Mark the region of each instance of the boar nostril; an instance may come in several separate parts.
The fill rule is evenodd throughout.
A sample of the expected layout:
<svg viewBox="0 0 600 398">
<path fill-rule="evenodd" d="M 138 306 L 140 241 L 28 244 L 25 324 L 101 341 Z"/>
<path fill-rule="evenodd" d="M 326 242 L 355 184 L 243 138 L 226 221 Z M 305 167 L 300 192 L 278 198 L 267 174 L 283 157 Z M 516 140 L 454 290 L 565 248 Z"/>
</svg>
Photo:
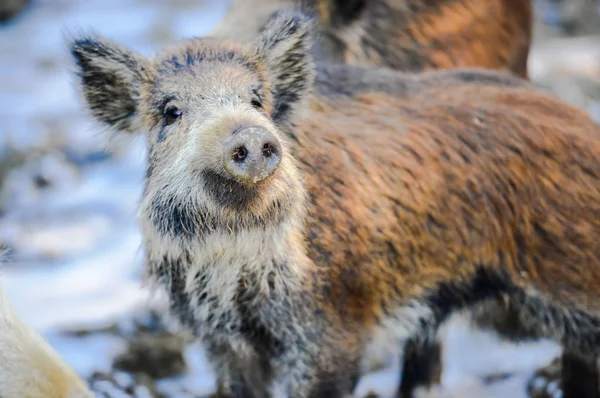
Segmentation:
<svg viewBox="0 0 600 398">
<path fill-rule="evenodd" d="M 237 148 L 233 151 L 232 158 L 236 163 L 240 163 L 242 162 L 246 159 L 248 155 L 248 150 L 243 146 L 241 146 Z"/>
<path fill-rule="evenodd" d="M 275 149 L 271 143 L 265 143 L 263 147 L 262 152 L 263 156 L 268 158 L 269 157 L 275 152 Z"/>
</svg>

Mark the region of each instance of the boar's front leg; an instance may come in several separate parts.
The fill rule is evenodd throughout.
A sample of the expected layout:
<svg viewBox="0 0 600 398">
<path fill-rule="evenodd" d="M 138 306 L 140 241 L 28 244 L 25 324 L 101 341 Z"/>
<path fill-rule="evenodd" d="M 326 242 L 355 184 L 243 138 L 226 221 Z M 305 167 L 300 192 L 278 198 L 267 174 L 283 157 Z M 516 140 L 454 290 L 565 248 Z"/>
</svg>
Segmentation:
<svg viewBox="0 0 600 398">
<path fill-rule="evenodd" d="M 287 363 L 285 367 L 288 371 L 289 389 L 289 396 L 296 398 L 344 398 L 351 397 L 360 376 L 360 367 L 358 358 L 354 355 L 341 354 L 334 351 L 331 346 L 322 346 L 318 353 L 302 353 Z"/>
<path fill-rule="evenodd" d="M 241 357 L 226 343 L 210 343 L 207 348 L 208 356 L 211 363 L 217 374 L 217 392 L 210 397 L 215 398 L 269 398 L 271 395 L 269 391 L 269 387 L 271 383 L 271 373 L 269 364 L 254 353 L 248 354 Z"/>
</svg>

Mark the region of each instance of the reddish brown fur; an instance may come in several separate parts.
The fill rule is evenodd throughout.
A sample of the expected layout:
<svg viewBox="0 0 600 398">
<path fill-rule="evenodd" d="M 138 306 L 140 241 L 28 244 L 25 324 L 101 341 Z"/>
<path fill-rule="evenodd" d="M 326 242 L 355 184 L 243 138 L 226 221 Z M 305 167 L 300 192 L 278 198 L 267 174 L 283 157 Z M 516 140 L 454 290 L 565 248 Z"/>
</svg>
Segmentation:
<svg viewBox="0 0 600 398">
<path fill-rule="evenodd" d="M 448 69 L 460 67 L 479 67 L 506 70 L 522 77 L 527 77 L 527 61 L 531 39 L 532 19 L 532 9 L 531 0 L 489 0 L 483 1 L 459 0 L 302 0 L 304 6 L 315 11 L 319 17 L 321 33 L 318 53 L 322 58 L 351 64 L 374 65 L 409 71 Z M 253 36 L 275 8 L 297 3 L 291 0 L 240 0 L 232 5 L 225 19 L 212 33 L 217 36 L 242 40 Z"/>
<path fill-rule="evenodd" d="M 512 0 L 495 0 L 487 1 L 441 0 L 431 2 L 419 0 L 368 1 L 360 21 L 351 24 L 347 31 L 333 33 L 347 43 L 343 58 L 347 63 L 356 64 L 372 63 L 397 69 L 410 71 L 454 68 L 459 67 L 481 67 L 506 70 L 527 78 L 527 61 L 531 36 L 532 14 L 530 1 Z M 332 28 L 326 25 L 328 31 L 333 32 Z"/>
<path fill-rule="evenodd" d="M 526 291 L 534 284 L 542 297 L 556 299 L 557 308 L 567 313 L 576 308 L 597 312 L 596 296 L 600 285 L 597 234 L 600 229 L 600 213 L 597 165 L 590 164 L 599 148 L 598 129 L 583 112 L 573 110 L 526 87 L 518 90 L 483 86 L 475 96 L 473 86 L 462 83 L 453 87 L 444 85 L 417 92 L 412 91 L 403 99 L 385 97 L 378 93 L 353 97 L 362 104 L 336 103 L 336 108 L 344 112 L 359 107 L 357 119 L 364 118 L 377 140 L 361 129 L 355 119 L 340 120 L 329 114 L 318 120 L 314 111 L 308 131 L 340 131 L 343 142 L 329 136 L 333 147 L 322 148 L 323 161 L 313 163 L 332 171 L 330 180 L 317 173 L 312 191 L 321 205 L 313 211 L 320 216 L 310 228 L 317 230 L 319 221 L 336 223 L 327 241 L 310 242 L 319 251 L 333 251 L 334 263 L 347 264 L 357 257 L 368 274 L 357 278 L 362 281 L 373 279 L 373 274 L 386 275 L 382 279 L 391 283 L 386 286 L 359 287 L 356 293 L 360 297 L 370 296 L 375 306 L 364 310 L 377 314 L 388 293 L 397 290 L 420 296 L 444 279 L 468 279 L 476 264 L 489 264 L 509 274 L 514 284 Z M 518 334 L 519 338 L 539 336 L 539 326 L 532 326 L 527 312 L 513 314 L 516 309 L 492 304 L 477 312 L 480 323 L 494 317 L 493 326 L 504 334 Z M 390 270 L 365 261 L 378 241 L 392 243 L 395 256 L 411 259 L 393 279 Z M 368 219 L 365 209 L 377 209 L 371 216 L 373 220 L 389 220 L 395 217 L 398 207 L 402 209 L 401 229 L 386 229 L 375 224 L 362 233 L 347 221 Z M 343 153 L 353 129 L 357 130 L 353 144 L 362 152 L 347 157 L 368 159 L 368 165 L 355 170 L 335 154 Z M 345 210 L 325 221 L 320 213 L 335 207 L 321 186 L 335 186 L 335 191 L 352 202 L 344 203 Z M 405 131 L 399 134 L 390 124 L 392 110 L 382 125 L 370 115 L 381 117 L 389 105 L 399 110 Z M 490 164 L 478 164 L 470 147 L 490 148 Z M 409 200 L 403 194 L 382 207 L 381 197 L 394 197 L 388 187 L 395 189 L 411 186 Z M 394 181 L 380 181 L 380 172 L 395 167 L 405 170 Z M 568 326 L 553 320 L 545 334 L 560 336 Z M 335 270 L 323 280 L 339 281 L 344 286 L 350 284 Z M 523 326 L 507 325 L 506 316 L 516 316 Z M 484 128 L 484 134 L 473 138 L 474 129 Z M 346 253 L 335 249 L 341 240 Z M 468 197 L 452 196 L 468 190 Z M 418 263 L 408 253 L 419 253 Z M 351 176 L 362 176 L 355 184 Z M 310 155 L 306 153 L 298 156 L 301 160 Z M 339 181 L 353 181 L 340 186 Z M 410 185 L 418 181 L 419 189 Z"/>
<path fill-rule="evenodd" d="M 563 308 L 596 309 L 596 294 L 600 281 L 599 245 L 596 236 L 600 229 L 600 197 L 596 154 L 600 153 L 600 130 L 586 114 L 532 90 L 529 86 L 507 87 L 443 80 L 433 86 L 410 90 L 410 94 L 360 93 L 348 98 L 336 98 L 334 107 L 321 99 L 313 103 L 309 117 L 297 123 L 294 132 L 301 144 L 293 154 L 300 160 L 306 186 L 312 197 L 307 230 L 319 232 L 319 239 L 309 239 L 310 258 L 318 258 L 323 251 L 331 253 L 330 262 L 344 267 L 331 267 L 325 280 L 331 281 L 335 298 L 350 285 L 354 291 L 343 314 L 345 322 L 356 321 L 363 324 L 370 314 L 381 315 L 382 303 L 392 300 L 400 290 L 403 296 L 414 297 L 422 296 L 443 281 L 471 279 L 480 264 L 505 273 L 519 288 L 528 289 L 533 282 L 543 296 L 555 297 Z M 373 256 L 388 245 L 393 246 L 394 258 Z M 566 264 L 585 264 L 586 279 L 582 279 L 582 268 Z M 353 268 L 353 274 L 345 275 L 345 268 Z"/>
<path fill-rule="evenodd" d="M 307 188 L 312 198 L 307 229 L 319 239 L 309 238 L 309 256 L 316 259 L 329 252 L 326 263 L 341 267 L 329 267 L 318 278 L 332 294 L 322 301 L 343 303 L 341 324 L 371 326 L 379 322 L 387 305 L 403 297 L 424 297 L 445 284 L 469 284 L 481 265 L 509 278 L 519 291 L 532 293 L 552 302 L 567 320 L 575 310 L 598 316 L 599 261 L 600 249 L 596 237 L 600 229 L 599 169 L 596 161 L 600 148 L 600 131 L 586 115 L 525 87 L 511 89 L 453 82 L 406 93 L 400 97 L 383 95 L 379 92 L 357 95 L 344 101 L 336 99 L 335 106 L 313 104 L 311 116 L 293 131 L 302 145 L 294 155 L 300 160 L 311 159 L 310 164 L 301 162 Z M 534 304 L 517 315 L 524 329 L 567 343 L 567 349 L 582 353 L 576 342 L 564 335 L 598 321 L 583 321 L 583 325 L 555 319 L 546 308 Z M 597 350 L 592 343 L 582 341 L 586 350 Z M 543 316 L 552 319 L 546 326 L 538 323 Z M 493 303 L 488 309 L 487 317 L 498 308 Z M 352 341 L 342 340 L 342 347 L 352 346 Z M 490 291 L 483 293 L 492 297 L 497 293 Z M 401 171 L 388 175 L 393 168 Z M 538 319 L 531 318 L 539 310 Z M 332 312 L 341 310 L 334 305 Z"/>
</svg>

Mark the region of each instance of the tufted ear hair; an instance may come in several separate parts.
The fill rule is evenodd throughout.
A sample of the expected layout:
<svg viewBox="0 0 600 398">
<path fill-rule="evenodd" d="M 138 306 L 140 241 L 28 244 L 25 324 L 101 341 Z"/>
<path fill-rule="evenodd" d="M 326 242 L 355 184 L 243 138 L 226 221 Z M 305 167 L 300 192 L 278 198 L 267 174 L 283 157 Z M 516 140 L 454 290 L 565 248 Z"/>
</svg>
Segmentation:
<svg viewBox="0 0 600 398">
<path fill-rule="evenodd" d="M 299 102 L 310 94 L 314 82 L 315 68 L 311 53 L 313 44 L 314 21 L 305 14 L 295 9 L 281 9 L 270 17 L 258 37 L 256 46 L 258 55 L 266 64 L 270 75 L 272 91 L 274 98 L 274 109 L 272 117 L 275 121 L 281 120 L 288 116 Z"/>
<path fill-rule="evenodd" d="M 77 76 L 86 102 L 94 117 L 105 126 L 117 131 L 134 132 L 139 128 L 140 117 L 139 113 L 140 91 L 142 83 L 152 81 L 152 74 L 150 68 L 150 61 L 144 57 L 126 49 L 118 44 L 101 37 L 85 37 L 73 39 L 70 44 L 70 51 L 75 60 Z"/>
</svg>

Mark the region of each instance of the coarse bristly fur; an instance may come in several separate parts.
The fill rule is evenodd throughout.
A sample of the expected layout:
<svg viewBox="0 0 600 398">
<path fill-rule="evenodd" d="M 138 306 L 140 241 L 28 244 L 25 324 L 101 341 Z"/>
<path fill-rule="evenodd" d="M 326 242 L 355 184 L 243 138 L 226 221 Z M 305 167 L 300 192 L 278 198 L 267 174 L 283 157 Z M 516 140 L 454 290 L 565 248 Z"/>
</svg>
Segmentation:
<svg viewBox="0 0 600 398">
<path fill-rule="evenodd" d="M 311 52 L 317 60 L 357 65 L 378 65 L 404 71 L 440 70 L 461 67 L 483 67 L 508 71 L 518 76 L 526 78 L 532 26 L 532 0 L 496 0 L 482 1 L 458 0 L 234 0 L 220 24 L 209 33 L 213 36 L 239 41 L 246 41 L 258 35 L 271 15 L 295 4 L 316 17 L 317 25 L 316 42 Z M 424 346 L 422 342 L 408 340 L 404 351 L 400 392 L 402 397 L 412 397 L 417 385 L 426 385 L 438 381 L 441 367 L 438 342 L 432 338 Z M 496 319 L 491 324 L 506 337 L 522 336 L 522 331 L 509 329 L 512 324 L 504 325 Z M 486 310 L 474 312 L 476 327 L 489 326 Z M 510 320 L 511 314 L 505 313 L 500 318 Z M 382 349 L 374 345 L 375 350 Z"/>
<path fill-rule="evenodd" d="M 600 175 L 600 130 L 586 114 L 540 92 L 528 83 L 504 73 L 470 69 L 409 75 L 385 69 L 319 64 L 315 69 L 310 54 L 312 23 L 299 11 L 276 12 L 254 43 L 239 44 L 204 37 L 185 40 L 146 60 L 98 36 L 75 39 L 70 48 L 79 68 L 86 101 L 108 127 L 127 131 L 136 124 L 148 133 L 148 171 L 139 213 L 149 280 L 169 294 L 172 314 L 205 343 L 218 376 L 219 394 L 231 397 L 265 397 L 273 380 L 284 382 L 291 397 L 337 397 L 351 392 L 360 374 L 362 354 L 376 336 L 389 335 L 391 345 L 409 338 L 430 338 L 448 315 L 460 309 L 510 302 L 517 310 L 518 322 L 527 330 L 563 343 L 566 349 L 578 355 L 598 354 L 600 306 L 596 295 L 600 277 Z M 241 184 L 223 169 L 224 147 L 238 128 L 252 125 L 269 130 L 281 143 L 284 152 L 278 169 L 267 179 L 255 185 Z M 103 89 L 136 106 L 127 113 L 105 103 Z M 180 111 L 175 120 L 168 111 L 175 108 Z"/>
<path fill-rule="evenodd" d="M 5 398 L 92 398 L 93 396 L 83 381 L 59 356 L 37 332 L 20 318 L 4 295 L 0 285 L 0 397 Z M 4 255 L 0 248 L 0 265 Z"/>
<path fill-rule="evenodd" d="M 262 29 L 269 17 L 283 8 L 299 5 L 306 11 L 316 15 L 318 32 L 314 54 L 321 59 L 355 65 L 377 65 L 410 72 L 468 67 L 482 67 L 509 71 L 521 77 L 527 77 L 527 65 L 532 32 L 532 0 L 487 0 L 483 1 L 463 0 L 234 0 L 223 19 L 209 34 L 214 36 L 239 41 L 255 37 Z"/>
</svg>

